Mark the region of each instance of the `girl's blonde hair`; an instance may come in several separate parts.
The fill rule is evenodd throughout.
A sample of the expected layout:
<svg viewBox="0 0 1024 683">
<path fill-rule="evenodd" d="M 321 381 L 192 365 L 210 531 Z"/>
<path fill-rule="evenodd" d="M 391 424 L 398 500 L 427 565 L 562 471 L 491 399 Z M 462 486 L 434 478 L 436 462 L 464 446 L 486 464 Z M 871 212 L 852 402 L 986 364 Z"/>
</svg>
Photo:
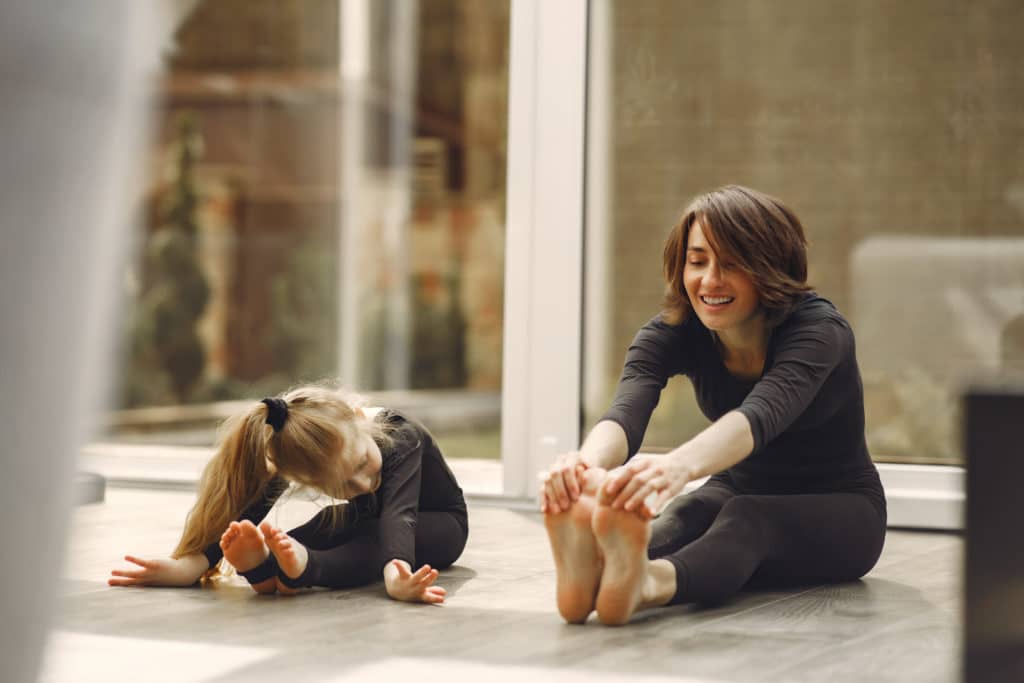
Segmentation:
<svg viewBox="0 0 1024 683">
<path fill-rule="evenodd" d="M 336 498 L 350 498 L 347 484 L 353 474 L 350 459 L 343 457 L 348 445 L 362 433 L 368 434 L 383 446 L 389 442 L 384 422 L 366 417 L 361 409 L 367 401 L 361 396 L 325 386 L 309 385 L 290 390 L 281 395 L 288 408 L 287 418 L 277 433 L 266 422 L 269 407 L 261 402 L 225 421 L 221 428 L 216 453 L 206 466 L 199 482 L 197 502 L 188 515 L 182 536 L 172 555 L 176 558 L 201 552 L 217 540 L 231 522 L 259 500 L 274 477 L 278 476 L 319 490 Z"/>
</svg>

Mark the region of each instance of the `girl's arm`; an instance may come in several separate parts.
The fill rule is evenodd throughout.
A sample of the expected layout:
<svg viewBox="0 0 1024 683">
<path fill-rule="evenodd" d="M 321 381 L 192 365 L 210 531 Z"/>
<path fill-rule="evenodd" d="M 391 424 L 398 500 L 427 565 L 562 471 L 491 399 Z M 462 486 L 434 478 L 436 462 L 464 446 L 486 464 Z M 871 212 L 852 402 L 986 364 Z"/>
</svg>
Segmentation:
<svg viewBox="0 0 1024 683">
<path fill-rule="evenodd" d="M 393 433 L 395 452 L 386 456 L 386 462 L 382 464 L 382 482 L 378 494 L 381 510 L 379 527 L 382 557 L 389 558 L 382 570 L 387 593 L 391 598 L 404 601 L 438 603 L 444 601 L 445 589 L 432 585 L 439 573 L 428 565 L 422 566 L 414 572 L 412 568 L 415 561 L 415 535 L 423 473 L 422 464 L 428 436 L 423 434 L 411 423 L 407 422 Z"/>
<path fill-rule="evenodd" d="M 432 604 L 443 603 L 447 591 L 442 587 L 432 585 L 440 573 L 428 565 L 424 565 L 414 572 L 405 560 L 395 559 L 385 564 L 384 573 L 385 586 L 389 596 L 397 600 L 413 602 L 423 602 Z"/>
<path fill-rule="evenodd" d="M 139 568 L 125 569 L 113 569 L 107 583 L 111 586 L 153 586 L 184 587 L 194 585 L 210 567 L 205 555 L 196 553 L 176 558 L 143 559 L 132 556 L 125 556 L 125 560 L 139 566 Z"/>
</svg>

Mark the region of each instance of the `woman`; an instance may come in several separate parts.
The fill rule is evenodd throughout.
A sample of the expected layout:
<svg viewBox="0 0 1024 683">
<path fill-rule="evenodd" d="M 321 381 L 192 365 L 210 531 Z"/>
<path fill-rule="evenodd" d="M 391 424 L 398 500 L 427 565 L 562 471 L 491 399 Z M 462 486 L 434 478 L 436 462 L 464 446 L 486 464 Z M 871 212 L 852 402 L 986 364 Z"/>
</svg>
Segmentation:
<svg viewBox="0 0 1024 683">
<path fill-rule="evenodd" d="M 292 593 L 306 587 L 346 588 L 383 579 L 389 596 L 400 601 L 443 603 L 446 590 L 434 584 L 438 571 L 451 565 L 466 547 L 469 520 L 462 492 L 430 433 L 419 423 L 393 410 L 364 408 L 362 397 L 315 385 L 293 389 L 282 396 L 263 399 L 227 422 L 217 452 L 202 474 L 197 503 L 189 515 L 180 541 L 170 559 L 124 558 L 139 568 L 112 570 L 111 586 L 155 585 L 187 587 L 217 568 L 222 556 L 260 593 Z M 325 508 L 307 523 L 287 533 L 266 522 L 256 526 L 291 482 L 308 486 L 349 503 Z"/>
<path fill-rule="evenodd" d="M 886 526 L 886 498 L 865 442 L 863 392 L 850 326 L 830 302 L 812 293 L 807 283 L 806 239 L 798 217 L 778 200 L 747 188 L 730 185 L 694 199 L 670 234 L 664 249 L 665 309 L 641 329 L 630 346 L 614 402 L 577 452 L 561 455 L 543 480 L 541 502 L 558 572 L 558 608 L 567 622 L 583 622 L 594 608 L 604 624 L 624 624 L 637 609 L 677 603 L 722 601 L 749 583 L 780 585 L 857 579 L 872 569 L 882 550 Z M 668 379 L 678 373 L 690 377 L 701 410 L 714 424 L 666 455 L 636 456 L 651 414 Z M 711 475 L 699 489 L 674 499 L 688 481 Z M 649 518 L 672 499 L 653 522 Z"/>
</svg>

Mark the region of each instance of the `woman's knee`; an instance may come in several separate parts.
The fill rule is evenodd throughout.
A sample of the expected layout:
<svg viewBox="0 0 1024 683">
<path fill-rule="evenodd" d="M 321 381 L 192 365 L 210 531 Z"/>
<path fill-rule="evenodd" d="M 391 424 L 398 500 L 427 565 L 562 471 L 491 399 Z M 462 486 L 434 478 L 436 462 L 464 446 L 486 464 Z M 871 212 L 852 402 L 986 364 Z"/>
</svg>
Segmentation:
<svg viewBox="0 0 1024 683">
<path fill-rule="evenodd" d="M 700 537 L 710 527 L 718 510 L 701 499 L 690 494 L 685 494 L 672 500 L 651 524 L 651 536 L 648 546 L 648 557 L 654 559 L 669 554 Z"/>
<path fill-rule="evenodd" d="M 723 506 L 718 519 L 724 522 L 751 524 L 762 521 L 765 515 L 763 507 L 759 501 L 754 497 L 746 495 L 738 495 L 727 501 Z"/>
</svg>

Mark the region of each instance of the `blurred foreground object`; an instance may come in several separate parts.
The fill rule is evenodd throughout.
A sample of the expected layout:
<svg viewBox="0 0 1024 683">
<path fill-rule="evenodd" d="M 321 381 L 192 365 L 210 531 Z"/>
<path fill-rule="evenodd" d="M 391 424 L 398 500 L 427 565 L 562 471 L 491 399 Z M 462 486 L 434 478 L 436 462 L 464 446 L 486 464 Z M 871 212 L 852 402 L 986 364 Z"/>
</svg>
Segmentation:
<svg viewBox="0 0 1024 683">
<path fill-rule="evenodd" d="M 964 430 L 967 465 L 967 501 L 965 575 L 964 661 L 963 680 L 972 683 L 1024 681 L 1024 532 L 1021 527 L 1024 462 L 1020 428 L 1024 415 L 1024 385 L 1023 381 L 1015 387 L 997 386 L 975 386 L 966 392 L 964 403 Z"/>
<path fill-rule="evenodd" d="M 89 432 L 94 414 L 106 406 L 115 282 L 128 241 L 127 225 L 133 206 L 146 116 L 145 87 L 155 73 L 160 46 L 155 4 L 118 0 L 84 3 L 42 2 L 17 1 L 0 6 L 0 222 L 3 246 L 0 250 L 0 354 L 3 382 L 0 405 L 3 426 L 0 501 L 6 522 L 0 534 L 6 574 L 0 585 L 0 609 L 6 629 L 0 643 L 0 680 L 11 683 L 36 680 L 57 587 L 72 496 L 77 451 Z"/>
</svg>

